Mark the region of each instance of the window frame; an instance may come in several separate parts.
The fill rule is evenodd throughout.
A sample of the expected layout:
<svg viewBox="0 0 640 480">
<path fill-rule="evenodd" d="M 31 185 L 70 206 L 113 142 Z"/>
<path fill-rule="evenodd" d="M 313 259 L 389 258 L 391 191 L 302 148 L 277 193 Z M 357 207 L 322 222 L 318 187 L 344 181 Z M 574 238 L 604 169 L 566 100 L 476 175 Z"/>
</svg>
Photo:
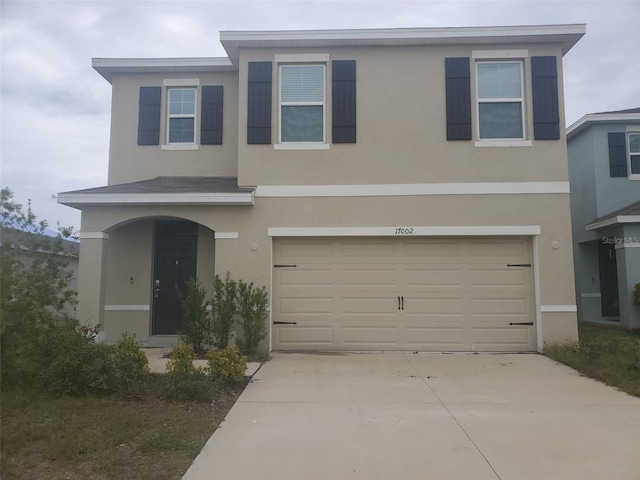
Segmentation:
<svg viewBox="0 0 640 480">
<path fill-rule="evenodd" d="M 278 67 L 278 96 L 277 100 L 278 110 L 278 134 L 277 141 L 274 145 L 274 149 L 279 150 L 325 150 L 329 148 L 327 136 L 327 107 L 328 103 L 327 94 L 327 78 L 329 54 L 303 54 L 301 55 L 276 55 L 276 63 Z M 289 67 L 298 67 L 300 66 L 317 66 L 322 67 L 322 92 L 323 98 L 322 102 L 282 102 L 282 70 Z M 282 140 L 282 109 L 287 106 L 322 106 L 322 141 L 317 141 L 291 142 Z"/>
<path fill-rule="evenodd" d="M 183 145 L 195 145 L 197 138 L 197 127 L 198 105 L 198 88 L 195 86 L 172 86 L 167 88 L 166 97 L 166 146 Z M 171 93 L 177 91 L 194 91 L 194 109 L 193 113 L 185 114 L 171 114 Z M 193 141 L 181 142 L 173 142 L 170 140 L 171 128 L 171 119 L 188 119 L 193 118 Z"/>
<path fill-rule="evenodd" d="M 475 110 L 477 122 L 476 132 L 476 146 L 531 146 L 531 141 L 527 141 L 527 136 L 525 102 L 526 95 L 525 88 L 525 57 L 529 56 L 525 53 L 518 52 L 523 56 L 520 58 L 493 58 L 482 56 L 474 55 L 475 93 Z M 481 125 L 480 114 L 480 105 L 484 104 L 511 103 L 520 103 L 522 131 L 520 137 L 482 138 L 480 132 Z M 480 98 L 480 88 L 479 67 L 484 64 L 516 64 L 519 66 L 520 82 L 520 98 Z"/>
<path fill-rule="evenodd" d="M 640 150 L 637 152 L 631 152 L 631 137 L 636 135 L 640 141 L 640 129 L 629 129 L 626 133 L 626 139 L 628 170 L 628 175 L 630 179 L 635 180 L 640 180 L 640 172 L 637 173 L 633 173 L 632 166 L 632 156 L 637 157 L 640 164 Z"/>
</svg>

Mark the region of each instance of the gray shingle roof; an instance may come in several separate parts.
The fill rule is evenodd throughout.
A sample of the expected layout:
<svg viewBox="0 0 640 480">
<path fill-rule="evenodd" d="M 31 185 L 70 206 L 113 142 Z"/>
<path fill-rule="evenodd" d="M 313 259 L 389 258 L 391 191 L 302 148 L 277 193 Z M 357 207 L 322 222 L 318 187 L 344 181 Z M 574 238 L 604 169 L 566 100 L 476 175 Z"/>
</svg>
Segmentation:
<svg viewBox="0 0 640 480">
<path fill-rule="evenodd" d="M 237 183 L 237 177 L 199 177 L 177 176 L 160 176 L 151 179 L 128 183 L 105 186 L 67 192 L 61 192 L 65 194 L 122 194 L 167 193 L 183 193 L 187 192 L 198 193 L 249 193 L 255 190 L 255 188 L 247 187 L 239 187 Z"/>
<path fill-rule="evenodd" d="M 600 222 L 606 220 L 620 216 L 640 216 L 640 200 L 608 214 L 603 216 L 599 217 L 591 222 L 592 223 Z"/>
<path fill-rule="evenodd" d="M 640 113 L 640 108 L 630 108 L 632 109 L 627 109 L 615 111 L 599 112 L 597 113 L 602 114 L 629 114 Z"/>
</svg>

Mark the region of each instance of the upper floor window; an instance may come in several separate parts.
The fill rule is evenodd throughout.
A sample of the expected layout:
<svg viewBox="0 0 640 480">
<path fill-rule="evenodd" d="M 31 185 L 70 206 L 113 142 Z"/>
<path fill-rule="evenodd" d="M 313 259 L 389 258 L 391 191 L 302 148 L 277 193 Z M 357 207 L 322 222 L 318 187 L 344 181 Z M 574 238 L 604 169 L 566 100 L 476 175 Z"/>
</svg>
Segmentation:
<svg viewBox="0 0 640 480">
<path fill-rule="evenodd" d="M 630 170 L 631 175 L 636 175 L 640 176 L 640 133 L 628 133 L 629 154 Z"/>
<path fill-rule="evenodd" d="M 477 86 L 479 139 L 514 139 L 519 140 L 524 139 L 524 119 L 522 73 L 522 61 L 510 61 L 506 62 L 477 62 Z"/>
<path fill-rule="evenodd" d="M 307 65 L 280 65 L 280 143 L 292 142 L 299 143 L 324 143 L 326 138 L 325 125 L 325 65 L 311 64 Z"/>
<path fill-rule="evenodd" d="M 172 88 L 168 90 L 168 120 L 167 135 L 169 144 L 180 143 L 195 143 L 196 96 L 196 88 Z"/>
</svg>

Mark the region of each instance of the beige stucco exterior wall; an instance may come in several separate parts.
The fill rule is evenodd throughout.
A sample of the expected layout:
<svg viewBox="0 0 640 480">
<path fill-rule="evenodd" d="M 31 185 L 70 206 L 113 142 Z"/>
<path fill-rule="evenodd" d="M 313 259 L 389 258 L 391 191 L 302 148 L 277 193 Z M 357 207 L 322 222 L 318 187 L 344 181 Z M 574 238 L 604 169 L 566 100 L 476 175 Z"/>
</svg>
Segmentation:
<svg viewBox="0 0 640 480">
<path fill-rule="evenodd" d="M 263 49 L 241 50 L 239 69 L 239 135 L 238 173 L 240 185 L 355 184 L 523 181 L 568 181 L 564 131 L 558 141 L 533 141 L 532 147 L 478 148 L 473 141 L 446 141 L 445 57 L 471 57 L 473 50 L 498 49 L 481 45 L 476 46 L 342 48 L 324 49 L 273 50 Z M 278 142 L 278 70 L 274 54 L 330 53 L 330 60 L 327 64 L 326 107 L 328 151 L 276 151 L 273 145 L 250 145 L 246 144 L 248 61 L 273 61 L 272 93 L 272 143 Z M 331 144 L 331 60 L 356 59 L 357 83 L 357 144 Z M 502 49 L 527 49 L 528 55 L 524 60 L 523 78 L 524 82 L 525 134 L 527 140 L 533 139 L 533 118 L 531 96 L 531 56 L 554 55 L 558 58 L 560 105 L 560 124 L 564 125 L 562 74 L 562 53 L 559 46 L 543 45 L 504 45 Z M 477 115 L 474 59 L 471 63 L 471 85 L 473 138 L 477 139 Z"/>
<path fill-rule="evenodd" d="M 238 138 L 237 131 L 238 119 L 237 115 L 238 95 L 237 72 L 208 73 L 195 73 L 187 75 L 181 74 L 131 74 L 113 76 L 111 132 L 108 178 L 108 185 L 136 181 L 161 176 L 237 176 L 237 166 Z M 163 86 L 163 79 L 177 79 L 180 78 L 196 78 L 200 81 L 197 88 L 196 109 L 200 112 L 201 87 L 208 85 L 220 85 L 224 86 L 223 109 L 223 145 L 198 145 L 198 150 L 162 150 L 161 145 L 166 143 L 166 111 L 167 87 L 163 88 L 162 95 L 160 133 L 160 145 L 142 146 L 137 145 L 139 90 L 140 86 Z M 200 137 L 200 117 L 199 112 L 196 116 L 196 144 Z"/>
</svg>

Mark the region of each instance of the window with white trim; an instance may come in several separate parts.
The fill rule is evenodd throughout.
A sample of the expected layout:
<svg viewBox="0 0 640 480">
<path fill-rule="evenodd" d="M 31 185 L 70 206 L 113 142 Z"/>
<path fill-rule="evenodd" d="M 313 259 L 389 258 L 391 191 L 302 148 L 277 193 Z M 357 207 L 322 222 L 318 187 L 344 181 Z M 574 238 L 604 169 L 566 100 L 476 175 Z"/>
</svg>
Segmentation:
<svg viewBox="0 0 640 480">
<path fill-rule="evenodd" d="M 521 140 L 525 138 L 524 130 L 523 79 L 523 66 L 521 61 L 483 61 L 476 63 L 477 96 L 478 110 L 478 138 L 496 140 Z"/>
<path fill-rule="evenodd" d="M 279 95 L 280 103 L 279 142 L 284 143 L 324 143 L 326 138 L 325 73 L 325 64 L 292 64 L 279 66 Z"/>
<path fill-rule="evenodd" d="M 628 133 L 629 159 L 629 169 L 630 175 L 640 177 L 640 133 Z"/>
<path fill-rule="evenodd" d="M 187 143 L 191 144 L 195 143 L 196 95 L 196 88 L 170 88 L 168 91 L 168 105 L 167 144 L 174 144 Z"/>
</svg>

